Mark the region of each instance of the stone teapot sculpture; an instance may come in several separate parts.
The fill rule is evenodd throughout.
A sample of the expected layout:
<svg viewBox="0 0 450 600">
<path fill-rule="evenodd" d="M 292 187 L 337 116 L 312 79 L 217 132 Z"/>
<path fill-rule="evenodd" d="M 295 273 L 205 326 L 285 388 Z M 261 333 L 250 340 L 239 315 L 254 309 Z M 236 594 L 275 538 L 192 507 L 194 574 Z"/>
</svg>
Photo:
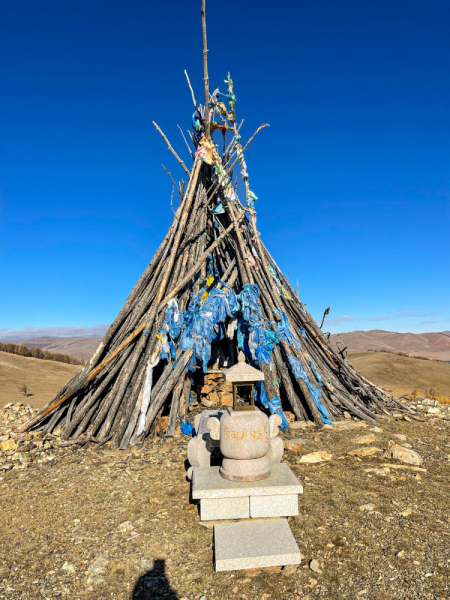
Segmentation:
<svg viewBox="0 0 450 600">
<path fill-rule="evenodd" d="M 276 414 L 269 417 L 255 406 L 253 411 L 236 411 L 229 407 L 219 419 L 211 417 L 208 422 L 210 437 L 214 440 L 220 440 L 220 451 L 224 458 L 220 470 L 220 475 L 225 479 L 233 481 L 255 481 L 265 479 L 271 475 L 271 464 L 280 462 L 284 451 L 283 441 L 277 437 L 282 418 Z"/>
</svg>

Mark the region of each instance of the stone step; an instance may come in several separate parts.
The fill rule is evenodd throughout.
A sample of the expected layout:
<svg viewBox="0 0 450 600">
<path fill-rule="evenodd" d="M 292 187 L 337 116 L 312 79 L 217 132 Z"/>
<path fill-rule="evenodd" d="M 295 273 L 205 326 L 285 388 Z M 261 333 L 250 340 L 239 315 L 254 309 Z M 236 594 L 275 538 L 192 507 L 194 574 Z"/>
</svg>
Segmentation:
<svg viewBox="0 0 450 600">
<path fill-rule="evenodd" d="M 300 551 L 286 519 L 273 519 L 230 523 L 214 524 L 215 565 L 216 571 L 226 571 L 300 564 L 301 560 Z"/>
</svg>

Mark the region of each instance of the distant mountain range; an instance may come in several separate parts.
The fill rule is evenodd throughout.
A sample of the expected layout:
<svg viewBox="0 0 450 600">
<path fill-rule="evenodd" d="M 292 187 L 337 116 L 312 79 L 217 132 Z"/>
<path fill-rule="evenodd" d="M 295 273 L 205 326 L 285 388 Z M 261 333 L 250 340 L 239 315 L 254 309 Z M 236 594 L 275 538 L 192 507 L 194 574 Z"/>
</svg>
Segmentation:
<svg viewBox="0 0 450 600">
<path fill-rule="evenodd" d="M 409 333 L 398 333 L 381 330 L 372 330 L 368 331 L 357 331 L 331 335 L 331 340 L 334 346 L 339 338 L 341 342 L 340 347 L 347 346 L 349 351 L 383 350 L 385 349 L 395 352 L 403 352 L 411 356 L 420 356 L 450 361 L 450 331 L 417 334 Z"/>
<path fill-rule="evenodd" d="M 83 360 L 89 360 L 94 353 L 100 342 L 101 338 L 81 337 L 50 337 L 39 337 L 14 341 L 15 344 L 22 344 L 30 348 L 37 347 L 54 352 L 58 352 L 65 353 Z"/>
<path fill-rule="evenodd" d="M 330 337 L 334 346 L 338 339 L 351 351 L 364 351 L 374 349 L 380 350 L 385 349 L 395 352 L 403 352 L 412 356 L 421 356 L 450 361 L 450 331 L 445 331 L 441 334 L 437 333 L 424 333 L 420 334 L 406 333 L 398 333 L 381 330 L 373 330 L 369 331 L 356 331 L 348 333 L 334 334 Z M 90 359 L 100 342 L 100 338 L 84 337 L 38 337 L 17 341 L 13 343 L 24 344 L 30 348 L 38 347 L 55 352 L 62 352 L 84 360 Z"/>
</svg>

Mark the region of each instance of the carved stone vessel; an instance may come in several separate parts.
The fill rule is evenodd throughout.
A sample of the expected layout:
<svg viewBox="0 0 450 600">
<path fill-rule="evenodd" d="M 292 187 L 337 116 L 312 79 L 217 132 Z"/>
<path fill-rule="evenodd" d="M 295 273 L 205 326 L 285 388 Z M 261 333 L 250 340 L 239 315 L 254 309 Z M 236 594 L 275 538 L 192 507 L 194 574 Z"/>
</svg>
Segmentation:
<svg viewBox="0 0 450 600">
<path fill-rule="evenodd" d="M 281 420 L 280 415 L 273 415 L 269 418 L 255 406 L 253 411 L 236 411 L 229 407 L 222 416 L 220 422 L 216 417 L 209 418 L 210 435 L 212 439 L 220 440 L 220 448 L 223 458 L 220 474 L 225 479 L 233 481 L 255 481 L 265 479 L 271 475 L 271 463 L 280 462 L 283 454 L 283 443 L 281 439 L 276 437 Z"/>
</svg>

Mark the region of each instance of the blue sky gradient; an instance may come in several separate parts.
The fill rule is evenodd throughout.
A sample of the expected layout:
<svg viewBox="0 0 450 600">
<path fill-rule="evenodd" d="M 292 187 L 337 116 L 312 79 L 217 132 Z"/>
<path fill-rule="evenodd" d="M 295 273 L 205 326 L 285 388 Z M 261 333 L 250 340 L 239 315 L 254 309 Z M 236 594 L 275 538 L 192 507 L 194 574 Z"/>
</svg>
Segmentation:
<svg viewBox="0 0 450 600">
<path fill-rule="evenodd" d="M 290 0 L 276 4 L 262 0 L 230 0 L 226 5 L 208 0 L 207 5 L 210 88 L 225 88 L 223 81 L 229 70 L 235 83 L 237 119 L 245 119 L 242 131 L 244 142 L 262 122 L 271 124 L 258 135 L 247 155 L 251 185 L 257 196 L 258 223 L 265 242 L 295 287 L 298 278 L 301 297 L 317 320 L 329 304 L 332 310 L 325 329 L 331 332 L 376 329 L 417 332 L 450 330 L 450 210 L 449 206 L 450 152 L 450 44 L 448 32 L 450 6 L 447 1 Z M 151 123 L 156 120 L 187 164 L 192 164 L 176 124 L 188 130 L 193 107 L 183 70 L 187 69 L 199 103 L 203 101 L 200 1 L 47 1 L 2 1 L 0 33 L 1 92 L 0 97 L 0 336 L 29 327 L 65 333 L 71 327 L 90 328 L 113 320 L 171 224 L 170 181 L 160 165 L 162 161 L 178 181 L 184 175 Z"/>
</svg>

